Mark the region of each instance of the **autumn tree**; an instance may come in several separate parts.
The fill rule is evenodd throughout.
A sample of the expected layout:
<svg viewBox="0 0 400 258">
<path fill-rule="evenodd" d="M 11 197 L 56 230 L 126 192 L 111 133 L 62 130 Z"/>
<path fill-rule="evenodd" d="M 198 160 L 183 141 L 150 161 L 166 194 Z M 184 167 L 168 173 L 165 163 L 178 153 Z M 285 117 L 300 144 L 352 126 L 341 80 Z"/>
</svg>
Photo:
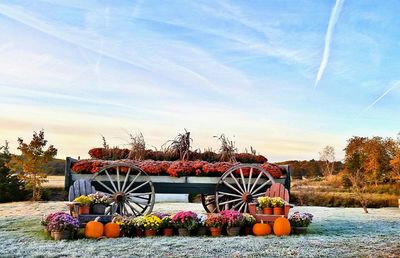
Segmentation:
<svg viewBox="0 0 400 258">
<path fill-rule="evenodd" d="M 18 138 L 18 144 L 19 142 L 18 150 L 21 151 L 21 155 L 12 155 L 10 160 L 7 165 L 12 170 L 17 173 L 19 178 L 25 182 L 27 188 L 32 190 L 32 199 L 36 201 L 41 199 L 42 182 L 46 182 L 47 173 L 46 175 L 47 170 L 46 165 L 57 155 L 57 149 L 51 144 L 46 150 L 47 140 L 45 140 L 43 129 L 38 133 L 34 131 L 33 137 L 29 144 L 25 143 L 22 138 Z"/>
<path fill-rule="evenodd" d="M 322 173 L 325 177 L 328 176 L 332 175 L 335 170 L 335 151 L 333 146 L 327 146 L 320 152 L 319 153 L 320 157 L 320 161 L 323 162 L 322 169 Z"/>
<path fill-rule="evenodd" d="M 368 181 L 366 177 L 365 169 L 364 169 L 367 156 L 363 153 L 359 151 L 356 151 L 346 156 L 346 169 L 348 173 L 348 176 L 351 182 L 353 191 L 356 195 L 365 213 L 368 213 L 367 207 L 368 205 L 368 199 L 366 195 L 366 191 L 368 186 Z"/>
<path fill-rule="evenodd" d="M 376 136 L 371 138 L 355 136 L 348 140 L 348 144 L 345 149 L 346 157 L 350 157 L 354 153 L 359 153 L 365 156 L 365 160 L 363 164 L 363 168 L 367 180 L 377 185 L 382 182 L 383 182 L 389 178 L 391 169 L 390 162 L 393 158 L 393 147 L 394 141 L 390 138 L 385 139 Z"/>
</svg>

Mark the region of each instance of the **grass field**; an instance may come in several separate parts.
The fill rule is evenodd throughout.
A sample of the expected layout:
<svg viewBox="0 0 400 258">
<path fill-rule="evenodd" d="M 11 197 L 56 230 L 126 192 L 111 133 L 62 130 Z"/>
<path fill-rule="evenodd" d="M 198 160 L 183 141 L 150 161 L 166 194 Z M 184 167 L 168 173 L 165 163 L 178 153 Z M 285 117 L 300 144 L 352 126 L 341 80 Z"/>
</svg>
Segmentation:
<svg viewBox="0 0 400 258">
<path fill-rule="evenodd" d="M 370 209 L 370 214 L 364 214 L 361 209 L 355 208 L 295 207 L 295 210 L 312 212 L 315 216 L 315 220 L 309 229 L 309 234 L 301 236 L 277 237 L 272 236 L 264 237 L 224 237 L 220 238 L 198 237 L 185 238 L 181 237 L 166 238 L 162 237 L 152 238 L 130 238 L 91 240 L 84 239 L 57 242 L 45 239 L 39 221 L 42 213 L 62 209 L 66 210 L 65 204 L 61 202 L 49 202 L 37 203 L 23 202 L 17 203 L 0 204 L 0 256 L 73 257 L 219 257 L 365 257 L 397 257 L 400 252 L 400 209 L 396 208 Z M 155 206 L 156 211 L 173 212 L 184 209 L 202 212 L 201 204 L 183 203 L 162 203 Z"/>
</svg>

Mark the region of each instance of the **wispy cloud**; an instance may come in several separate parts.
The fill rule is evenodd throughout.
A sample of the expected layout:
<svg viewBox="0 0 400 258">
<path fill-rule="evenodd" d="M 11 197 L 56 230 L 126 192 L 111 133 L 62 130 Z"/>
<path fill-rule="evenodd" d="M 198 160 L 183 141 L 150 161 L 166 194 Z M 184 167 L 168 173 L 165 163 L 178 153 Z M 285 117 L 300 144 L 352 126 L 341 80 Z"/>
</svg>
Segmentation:
<svg viewBox="0 0 400 258">
<path fill-rule="evenodd" d="M 393 90 L 399 86 L 400 86 L 400 80 L 395 82 L 394 82 L 390 88 L 388 89 L 381 95 L 376 99 L 361 112 L 362 113 L 363 113 L 369 110 L 377 103 L 388 94 Z"/>
<path fill-rule="evenodd" d="M 321 79 L 323 75 L 329 60 L 330 51 L 332 38 L 333 30 L 336 24 L 342 8 L 344 1 L 345 0 L 336 0 L 335 6 L 332 10 L 328 25 L 327 31 L 325 37 L 325 43 L 322 60 L 320 65 L 318 71 L 314 86 L 314 90 L 317 88 L 318 84 Z"/>
</svg>

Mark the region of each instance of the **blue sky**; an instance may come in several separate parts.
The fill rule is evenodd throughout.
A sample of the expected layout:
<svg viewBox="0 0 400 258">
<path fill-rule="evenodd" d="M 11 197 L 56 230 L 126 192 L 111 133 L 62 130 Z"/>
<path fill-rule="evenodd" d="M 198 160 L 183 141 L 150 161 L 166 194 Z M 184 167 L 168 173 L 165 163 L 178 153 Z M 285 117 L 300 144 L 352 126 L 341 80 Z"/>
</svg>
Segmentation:
<svg viewBox="0 0 400 258">
<path fill-rule="evenodd" d="M 224 133 L 235 141 L 240 150 L 252 146 L 272 161 L 318 158 L 318 153 L 325 145 L 333 145 L 336 149 L 338 160 L 344 156 L 342 150 L 348 138 L 354 135 L 367 136 L 376 135 L 394 137 L 400 130 L 400 50 L 400 2 L 394 1 L 199 1 L 119 1 L 48 1 L 1 1 L 0 7 L 0 140 L 9 140 L 15 151 L 17 137 L 29 138 L 33 130 L 45 129 L 49 141 L 59 148 L 59 157 L 76 156 L 86 157 L 88 148 L 100 145 L 102 133 L 114 145 L 122 146 L 128 142 L 127 132 L 143 132 L 149 146 L 159 146 L 185 128 L 192 132 L 195 148 L 218 147 L 218 143 L 212 136 Z"/>
</svg>

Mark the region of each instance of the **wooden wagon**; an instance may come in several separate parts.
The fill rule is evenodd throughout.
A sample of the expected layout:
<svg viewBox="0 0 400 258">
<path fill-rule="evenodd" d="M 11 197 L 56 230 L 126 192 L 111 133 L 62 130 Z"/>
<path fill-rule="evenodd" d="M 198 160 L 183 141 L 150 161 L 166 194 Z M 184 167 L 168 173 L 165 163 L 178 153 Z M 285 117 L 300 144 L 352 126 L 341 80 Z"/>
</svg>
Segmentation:
<svg viewBox="0 0 400 258">
<path fill-rule="evenodd" d="M 68 157 L 67 156 L 65 170 L 65 188 L 68 192 L 69 187 L 76 181 L 80 179 L 89 180 L 96 190 L 107 194 L 112 199 L 110 212 L 115 211 L 120 214 L 137 216 L 150 213 L 153 209 L 155 201 L 155 193 L 170 194 L 201 194 L 203 207 L 208 212 L 216 212 L 227 209 L 233 209 L 242 212 L 249 212 L 249 204 L 253 202 L 257 197 L 265 195 L 266 190 L 274 183 L 280 183 L 290 190 L 290 165 L 279 166 L 285 171 L 280 178 L 273 178 L 269 172 L 265 170 L 258 164 L 240 164 L 229 169 L 219 177 L 201 176 L 187 176 L 177 177 L 153 175 L 148 175 L 145 171 L 134 165 L 126 163 L 114 163 L 103 168 L 95 174 L 80 174 L 74 173 L 71 169 L 71 165 L 78 160 Z"/>
</svg>

